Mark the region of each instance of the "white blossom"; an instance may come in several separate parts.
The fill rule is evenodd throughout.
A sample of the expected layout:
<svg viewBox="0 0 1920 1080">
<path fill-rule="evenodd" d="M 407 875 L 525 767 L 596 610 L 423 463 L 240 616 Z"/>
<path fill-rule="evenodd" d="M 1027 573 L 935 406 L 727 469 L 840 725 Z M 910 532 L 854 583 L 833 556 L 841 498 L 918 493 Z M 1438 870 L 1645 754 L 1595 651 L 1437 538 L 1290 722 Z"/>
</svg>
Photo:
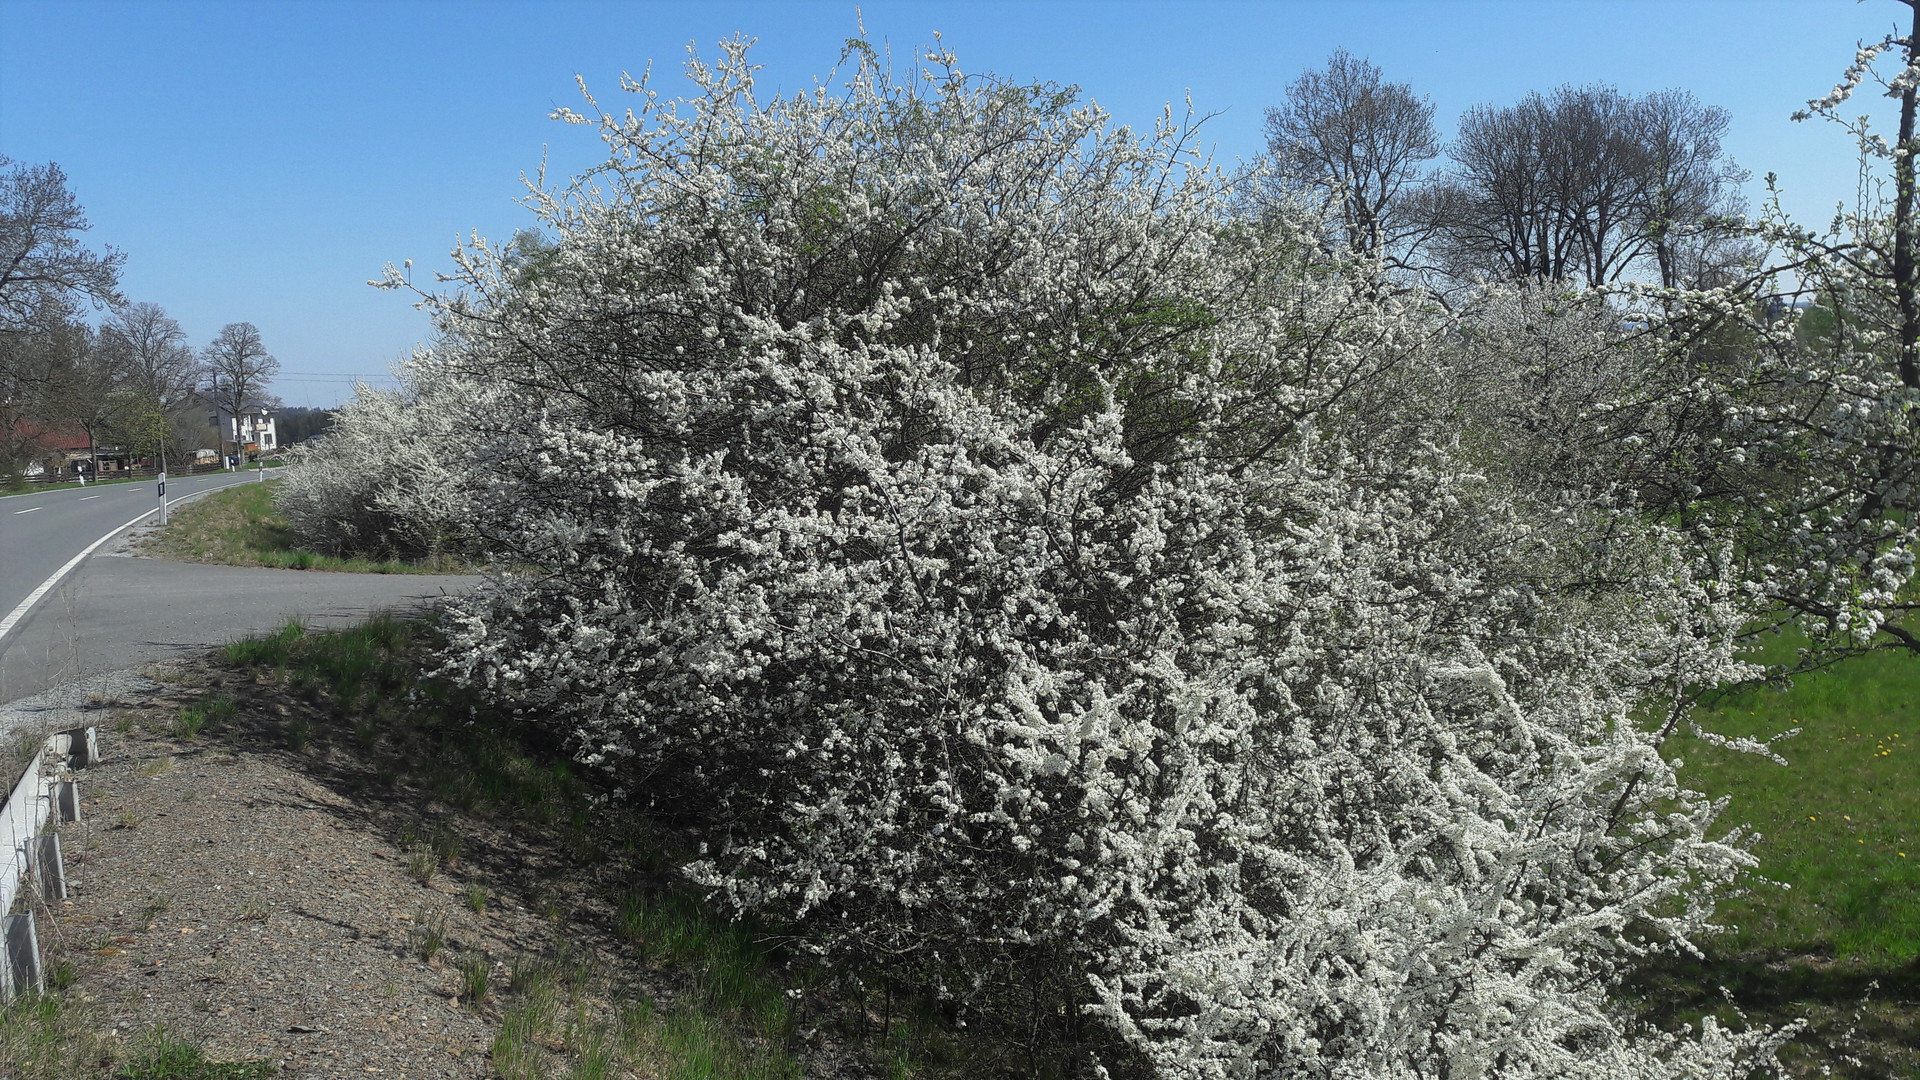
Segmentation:
<svg viewBox="0 0 1920 1080">
<path fill-rule="evenodd" d="M 689 872 L 721 905 L 786 921 L 825 962 L 881 956 L 991 1013 L 1000 991 L 1039 964 L 1062 976 L 1068 1000 L 1159 1076 L 1746 1076 L 1785 1034 L 1649 1031 L 1606 995 L 1627 964 L 1710 935 L 1714 897 L 1753 864 L 1750 833 L 1715 824 L 1723 805 L 1687 789 L 1659 749 L 1694 687 L 1752 675 L 1734 650 L 1754 603 L 1724 553 L 1574 475 L 1540 488 L 1541 462 L 1506 453 L 1517 359 L 1544 373 L 1538 407 L 1557 424 L 1636 436 L 1593 408 L 1628 362 L 1590 309 L 1541 321 L 1523 296 L 1493 295 L 1468 318 L 1450 318 L 1314 244 L 1322 231 L 1306 209 L 1251 221 L 1171 117 L 1149 134 L 1119 129 L 1066 91 L 963 76 L 945 53 L 899 82 L 858 42 L 845 80 L 762 102 L 741 43 L 689 64 L 697 95 L 673 101 L 635 80 L 633 110 L 558 114 L 600 128 L 610 159 L 563 189 L 530 193 L 551 243 L 530 256 L 475 243 L 458 252 L 457 292 L 428 297 L 444 339 L 410 365 L 414 379 L 462 400 L 457 476 L 414 489 L 515 573 L 455 612 L 447 669 L 550 724 L 632 796 L 702 822 L 707 845 Z"/>
</svg>

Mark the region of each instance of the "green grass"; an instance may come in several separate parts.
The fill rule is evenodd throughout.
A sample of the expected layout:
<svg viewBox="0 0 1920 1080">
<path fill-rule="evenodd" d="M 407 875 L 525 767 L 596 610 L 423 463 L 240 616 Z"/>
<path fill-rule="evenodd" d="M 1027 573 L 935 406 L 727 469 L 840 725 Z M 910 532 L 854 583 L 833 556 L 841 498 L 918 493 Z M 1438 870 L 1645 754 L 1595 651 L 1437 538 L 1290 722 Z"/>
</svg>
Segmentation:
<svg viewBox="0 0 1920 1080">
<path fill-rule="evenodd" d="M 784 997 L 761 976 L 775 961 L 765 930 L 751 923 L 730 920 L 714 912 L 689 893 L 676 891 L 651 894 L 635 889 L 621 896 L 616 913 L 617 932 L 646 960 L 687 970 L 695 998 L 711 1011 L 748 1018 L 754 1026 L 766 1030 L 778 1030 L 788 1023 Z"/>
<path fill-rule="evenodd" d="M 488 953 L 482 951 L 465 954 L 461 957 L 456 966 L 460 976 L 461 997 L 469 1007 L 478 1008 L 490 997 L 492 960 Z"/>
<path fill-rule="evenodd" d="M 1788 766 L 1681 737 L 1668 743 L 1669 753 L 1684 756 L 1686 782 L 1731 802 L 1722 820 L 1749 823 L 1764 835 L 1755 849 L 1762 876 L 1789 888 L 1761 885 L 1722 908 L 1726 920 L 1738 928 L 1717 946 L 1727 953 L 1774 952 L 1809 955 L 1854 963 L 1898 966 L 1920 958 L 1920 657 L 1886 651 L 1848 660 L 1833 668 L 1798 678 L 1789 690 L 1758 688 L 1736 694 L 1701 712 L 1702 726 L 1721 735 L 1766 737 L 1799 727 L 1802 734 L 1774 745 Z"/>
<path fill-rule="evenodd" d="M 649 1013 L 641 1017 L 634 1038 L 639 1053 L 667 1065 L 656 1074 L 668 1080 L 716 1080 L 733 1077 L 742 1080 L 788 1080 L 799 1076 L 797 1064 L 789 1057 L 771 1052 L 763 1046 L 741 1040 L 711 1016 L 693 1009 L 676 1009 L 661 1017 Z"/>
<path fill-rule="evenodd" d="M 96 1080 L 113 1062 L 112 1044 L 98 1034 L 97 1025 L 85 1005 L 64 994 L 25 994 L 0 1009 L 0 1075 L 15 1080 Z"/>
<path fill-rule="evenodd" d="M 149 1035 L 140 1057 L 112 1074 L 115 1080 L 254 1080 L 275 1075 L 278 1070 L 268 1062 L 260 1060 L 226 1063 L 208 1061 L 196 1044 L 169 1037 L 163 1029 L 156 1029 Z"/>
<path fill-rule="evenodd" d="M 156 555 L 187 561 L 286 569 L 392 574 L 456 572 L 467 568 L 454 560 L 440 559 L 419 563 L 336 557 L 305 549 L 277 510 L 273 485 L 243 483 L 200 498 L 173 511 L 168 529 L 143 540 L 143 550 Z"/>
<path fill-rule="evenodd" d="M 223 728 L 234 720 L 237 714 L 237 705 L 233 698 L 223 695 L 215 695 L 195 704 L 182 707 L 172 724 L 171 734 L 180 739 L 194 739 L 211 724 L 215 729 Z"/>
<path fill-rule="evenodd" d="M 410 951 L 423 962 L 431 962 L 445 946 L 447 941 L 448 920 L 444 912 L 427 905 L 422 905 L 415 909 L 408 941 Z"/>
<path fill-rule="evenodd" d="M 1757 1023 L 1809 1022 L 1809 1030 L 1782 1053 L 1794 1074 L 1920 1078 L 1920 819 L 1920 658 L 1892 651 L 1861 656 L 1795 679 L 1791 688 L 1753 687 L 1726 696 L 1699 710 L 1701 727 L 1721 735 L 1766 739 L 1799 727 L 1800 735 L 1772 744 L 1786 765 L 1679 734 L 1666 743 L 1665 754 L 1683 758 L 1682 783 L 1729 801 L 1720 822 L 1750 825 L 1762 835 L 1753 850 L 1761 864 L 1749 888 L 1719 905 L 1716 920 L 1729 930 L 1701 943 L 1706 955 L 1644 967 L 1628 986 L 1657 1020 L 1694 1022 L 1709 1012 L 1739 1027 L 1736 1007 Z M 1764 660 L 1789 660 L 1798 641 L 1786 636 L 1770 641 Z"/>
<path fill-rule="evenodd" d="M 554 1067 L 565 1060 L 571 1080 L 597 1080 L 635 1073 L 667 1080 L 798 1080 L 799 1064 L 784 1048 L 787 1027 L 755 1025 L 731 1010 L 715 1006 L 710 996 L 699 992 L 683 994 L 669 1010 L 657 1010 L 649 997 L 632 998 L 598 980 L 591 967 L 563 952 L 539 957 L 520 957 L 512 964 L 506 992 L 508 997 L 491 1049 L 492 1064 L 506 1080 L 560 1075 Z"/>
</svg>

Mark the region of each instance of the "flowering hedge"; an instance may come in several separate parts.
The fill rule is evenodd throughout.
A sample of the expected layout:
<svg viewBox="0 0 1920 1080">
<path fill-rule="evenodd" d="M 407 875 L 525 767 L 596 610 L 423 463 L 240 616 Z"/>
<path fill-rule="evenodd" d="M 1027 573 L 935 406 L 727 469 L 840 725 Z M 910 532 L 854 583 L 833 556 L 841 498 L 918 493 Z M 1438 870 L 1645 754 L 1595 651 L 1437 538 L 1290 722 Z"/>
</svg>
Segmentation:
<svg viewBox="0 0 1920 1080">
<path fill-rule="evenodd" d="M 289 450 L 290 467 L 276 490 L 276 503 L 292 531 L 308 545 L 330 553 L 408 560 L 474 552 L 473 535 L 465 521 L 466 488 L 484 479 L 470 471 L 471 448 L 478 438 L 491 398 L 481 386 L 415 383 L 396 393 L 359 385 L 355 399 L 340 408 L 326 438 Z"/>
<path fill-rule="evenodd" d="M 1039 979 L 1054 990 L 1034 1024 L 1096 1025 L 1087 1068 L 1167 1076 L 1737 1076 L 1771 1055 L 1778 1033 L 1647 1032 L 1606 997 L 1623 964 L 1708 933 L 1714 896 L 1751 864 L 1746 833 L 1714 826 L 1719 806 L 1680 785 L 1647 720 L 1680 721 L 1686 688 L 1744 674 L 1731 642 L 1745 617 L 1719 558 L 1599 496 L 1526 490 L 1478 468 L 1441 388 L 1462 347 L 1458 327 L 1320 246 L 1312 209 L 1247 217 L 1180 125 L 1118 130 L 1067 91 L 966 77 L 941 53 L 899 82 L 857 44 L 845 79 L 791 99 L 759 101 L 741 44 L 714 66 L 689 63 L 699 94 L 676 102 L 634 82 L 635 110 L 564 118 L 599 126 L 610 160 L 561 191 L 534 190 L 546 243 L 462 249 L 456 292 L 429 298 L 445 338 L 411 372 L 475 405 L 454 477 L 430 500 L 521 573 L 456 611 L 449 669 L 556 727 L 627 795 L 699 822 L 708 843 L 690 872 L 722 905 L 783 920 L 828 963 L 884 967 L 988 1014 L 1025 1007 Z"/>
</svg>

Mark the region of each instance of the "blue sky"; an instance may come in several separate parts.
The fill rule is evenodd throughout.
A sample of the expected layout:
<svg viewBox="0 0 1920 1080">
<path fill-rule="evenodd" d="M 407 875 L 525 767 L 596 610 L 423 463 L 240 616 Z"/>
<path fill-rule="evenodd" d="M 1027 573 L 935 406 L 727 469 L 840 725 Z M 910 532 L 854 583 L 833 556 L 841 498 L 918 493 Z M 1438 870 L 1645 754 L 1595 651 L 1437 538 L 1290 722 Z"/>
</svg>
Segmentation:
<svg viewBox="0 0 1920 1080">
<path fill-rule="evenodd" d="M 1729 150 L 1755 177 L 1778 172 L 1792 212 L 1817 226 L 1855 189 L 1856 167 L 1846 135 L 1830 125 L 1789 123 L 1787 114 L 1830 88 L 1860 39 L 1885 35 L 1905 8 L 1892 0 L 1515 2 L 869 3 L 302 2 L 174 2 L 52 3 L 0 0 L 0 154 L 61 164 L 95 225 L 91 239 L 126 251 L 125 293 L 163 305 L 200 344 L 229 321 L 254 321 L 285 370 L 274 387 L 291 404 L 330 405 L 350 395 L 353 375 L 379 375 L 428 335 L 427 320 L 400 296 L 367 287 L 385 263 L 414 258 L 417 273 L 448 265 L 447 251 L 471 230 L 502 239 L 531 218 L 517 203 L 523 171 L 573 172 L 599 158 L 595 134 L 546 119 L 557 105 L 578 105 L 576 73 L 612 105 L 619 75 L 654 63 L 656 87 L 674 89 L 689 41 L 711 56 L 714 42 L 739 32 L 756 37 L 762 84 L 797 92 L 831 68 L 860 11 L 869 36 L 902 53 L 940 31 L 966 70 L 1076 85 L 1126 123 L 1148 125 L 1168 101 L 1221 112 L 1206 128 L 1222 160 L 1260 153 L 1262 114 L 1296 75 L 1343 45 L 1434 100 L 1443 134 L 1465 108 L 1567 83 L 1608 82 L 1634 94 L 1678 85 L 1734 114 Z"/>
</svg>

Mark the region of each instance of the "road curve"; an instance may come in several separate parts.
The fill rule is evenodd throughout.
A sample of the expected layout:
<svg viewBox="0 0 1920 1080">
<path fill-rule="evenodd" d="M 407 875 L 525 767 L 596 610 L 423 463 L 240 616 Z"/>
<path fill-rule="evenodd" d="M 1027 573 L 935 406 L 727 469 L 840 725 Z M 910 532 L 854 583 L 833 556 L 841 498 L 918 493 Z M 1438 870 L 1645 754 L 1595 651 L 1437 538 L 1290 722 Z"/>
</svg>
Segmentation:
<svg viewBox="0 0 1920 1080">
<path fill-rule="evenodd" d="M 480 582 L 472 576 L 351 574 L 193 564 L 130 556 L 118 539 L 80 561 L 0 636 L 0 703 L 18 700 L 83 678 L 132 669 L 278 628 L 293 618 L 318 628 L 355 622 L 376 611 L 414 609 Z M 54 574 L 92 544 L 157 505 L 153 483 L 90 486 L 0 499 L 0 622 Z M 253 473 L 218 473 L 168 482 L 168 500 L 257 480 Z"/>
<path fill-rule="evenodd" d="M 235 567 L 185 563 L 113 553 L 111 548 L 91 557 L 65 579 L 15 629 L 0 656 L 0 704 L 81 679 L 183 656 L 244 637 L 269 632 L 294 619 L 316 629 L 357 623 L 376 611 L 410 611 L 479 583 L 479 577 L 448 575 L 378 575 Z"/>
<path fill-rule="evenodd" d="M 136 482 L 92 485 L 0 498 L 0 619 L 4 619 L 45 580 L 87 546 L 146 511 L 157 510 L 157 494 L 154 482 Z M 252 470 L 233 473 L 221 472 L 169 479 L 168 500 L 244 482 L 259 482 Z M 6 647 L 6 639 L 0 639 L 0 651 Z"/>
</svg>

